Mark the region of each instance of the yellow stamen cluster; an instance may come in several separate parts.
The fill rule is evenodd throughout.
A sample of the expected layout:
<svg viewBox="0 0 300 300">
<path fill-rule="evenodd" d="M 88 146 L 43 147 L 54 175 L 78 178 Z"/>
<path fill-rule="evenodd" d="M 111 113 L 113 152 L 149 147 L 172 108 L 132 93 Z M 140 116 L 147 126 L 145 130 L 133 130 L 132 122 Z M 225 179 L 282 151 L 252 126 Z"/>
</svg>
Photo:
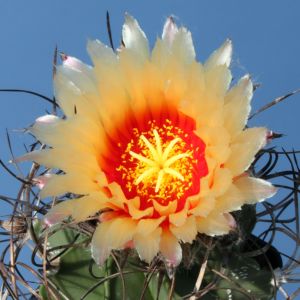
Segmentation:
<svg viewBox="0 0 300 300">
<path fill-rule="evenodd" d="M 122 163 L 115 169 L 121 176 L 122 184 L 126 187 L 126 191 L 128 199 L 137 195 L 143 198 L 148 202 L 155 200 L 164 205 L 172 200 L 179 199 L 189 190 L 192 184 L 194 168 L 197 163 L 197 159 L 194 154 L 198 151 L 198 147 L 195 147 L 191 144 L 186 142 L 187 134 L 181 129 L 172 125 L 171 121 L 167 119 L 164 124 L 158 126 L 156 121 L 148 121 L 149 130 L 141 131 L 137 128 L 132 129 L 133 136 L 129 143 L 125 145 L 121 143 L 117 147 L 123 148 Z"/>
<path fill-rule="evenodd" d="M 135 158 L 141 162 L 145 164 L 145 168 L 142 174 L 137 177 L 135 184 L 137 185 L 153 175 L 156 175 L 157 179 L 156 180 L 155 192 L 158 192 L 163 182 L 165 176 L 168 174 L 182 181 L 184 180 L 184 176 L 181 175 L 179 171 L 171 167 L 175 162 L 190 155 L 187 153 L 182 153 L 175 155 L 170 155 L 170 153 L 174 148 L 174 147 L 180 140 L 180 138 L 176 138 L 172 140 L 164 150 L 163 150 L 160 137 L 156 129 L 154 129 L 153 132 L 155 139 L 155 146 L 143 135 L 140 137 L 148 149 L 151 155 L 151 159 L 131 151 L 129 152 L 131 156 Z"/>
</svg>

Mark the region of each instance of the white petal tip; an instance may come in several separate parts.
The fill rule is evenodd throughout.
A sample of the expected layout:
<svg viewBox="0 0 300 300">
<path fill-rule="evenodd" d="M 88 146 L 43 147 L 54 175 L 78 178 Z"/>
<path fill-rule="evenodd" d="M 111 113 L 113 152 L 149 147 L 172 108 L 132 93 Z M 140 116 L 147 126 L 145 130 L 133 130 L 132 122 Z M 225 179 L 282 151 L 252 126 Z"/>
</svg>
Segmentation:
<svg viewBox="0 0 300 300">
<path fill-rule="evenodd" d="M 166 265 L 170 265 L 169 266 L 174 268 L 178 266 L 182 260 L 182 250 L 180 245 L 178 244 L 176 248 L 175 246 L 175 249 L 170 250 L 167 256 L 165 252 L 163 255 L 164 257 L 164 261 Z"/>
<path fill-rule="evenodd" d="M 229 226 L 231 230 L 235 230 L 237 227 L 237 225 L 236 221 L 233 216 L 229 213 L 224 213 L 223 215 L 227 221 Z"/>
<path fill-rule="evenodd" d="M 205 64 L 206 67 L 209 68 L 213 68 L 220 65 L 224 65 L 228 67 L 230 66 L 232 55 L 232 48 L 233 50 L 232 42 L 230 39 L 226 39 L 224 43 L 221 46 L 221 47 L 214 51 L 209 58 Z"/>
<path fill-rule="evenodd" d="M 174 268 L 178 266 L 180 263 L 182 259 L 182 255 L 180 252 L 180 255 L 177 255 L 170 259 L 166 260 L 168 264 Z"/>
<path fill-rule="evenodd" d="M 251 75 L 249 74 L 244 75 L 243 77 L 241 77 L 240 81 L 251 81 Z"/>
<path fill-rule="evenodd" d="M 266 200 L 265 199 L 271 198 L 276 195 L 277 191 L 278 193 L 278 188 L 273 185 L 270 182 L 270 185 L 265 187 L 265 190 L 263 191 L 264 195 L 263 199 L 259 202 Z"/>
<path fill-rule="evenodd" d="M 232 55 L 232 51 L 233 47 L 232 46 L 232 42 L 230 39 L 226 39 L 226 40 L 223 45 L 222 45 L 220 49 L 220 53 L 219 57 L 218 64 L 221 65 L 225 64 L 227 67 L 230 65 Z"/>
<path fill-rule="evenodd" d="M 88 40 L 87 45 L 87 50 L 92 59 L 94 64 L 97 66 L 101 66 L 108 63 L 111 64 L 116 62 L 117 61 L 117 57 L 112 49 L 108 46 L 102 43 L 101 41 L 97 40 Z"/>
<path fill-rule="evenodd" d="M 133 50 L 138 56 L 144 60 L 145 59 L 149 56 L 148 40 L 147 39 L 145 34 L 140 27 L 136 19 L 135 19 L 130 15 L 127 13 L 125 13 L 125 20 L 122 31 L 122 39 L 125 45 L 125 48 Z"/>
<path fill-rule="evenodd" d="M 49 180 L 49 179 L 53 177 L 53 174 L 46 174 L 42 176 L 39 176 L 33 179 L 33 181 L 35 184 L 40 190 L 43 189 Z"/>
<path fill-rule="evenodd" d="M 130 13 L 125 12 L 125 21 L 123 26 L 123 30 L 126 30 L 126 26 L 127 26 L 132 30 L 140 30 L 141 33 L 141 31 L 140 27 L 136 19 L 129 14 Z"/>
<path fill-rule="evenodd" d="M 8 162 L 16 164 L 22 162 L 33 160 L 35 160 L 35 159 L 41 151 L 40 150 L 36 150 L 32 152 L 29 152 L 21 156 L 20 156 L 12 159 Z"/>
<path fill-rule="evenodd" d="M 275 131 L 269 130 L 268 129 L 266 136 L 267 143 L 271 142 L 274 139 L 280 138 L 285 135 L 282 135 L 284 134 L 273 132 Z"/>
<path fill-rule="evenodd" d="M 232 46 L 232 40 L 229 38 L 227 38 L 224 43 L 224 45 L 230 45 L 231 48 Z"/>
<path fill-rule="evenodd" d="M 63 52 L 60 52 L 59 55 L 61 60 L 64 62 L 68 59 L 68 55 Z"/>
<path fill-rule="evenodd" d="M 167 42 L 168 46 L 171 46 L 173 42 L 174 38 L 178 31 L 178 28 L 175 22 L 173 17 L 171 16 L 169 17 L 168 17 L 165 23 L 163 28 L 162 39 Z"/>
<path fill-rule="evenodd" d="M 58 204 L 51 209 L 46 215 L 43 220 L 44 223 L 48 226 L 52 226 L 61 222 L 65 219 L 71 216 L 71 211 L 67 210 L 65 210 L 65 202 L 60 203 L 62 204 Z"/>
<path fill-rule="evenodd" d="M 253 85 L 252 80 L 250 74 L 247 74 L 240 78 L 238 85 L 240 85 L 244 92 L 244 93 L 249 94 L 249 98 L 251 96 L 252 98 L 253 90 Z"/>
<path fill-rule="evenodd" d="M 131 16 L 128 12 L 125 12 L 124 16 L 125 18 L 125 22 L 136 22 L 135 18 Z"/>
<path fill-rule="evenodd" d="M 77 59 L 75 57 L 69 56 L 65 54 L 60 54 L 64 56 L 61 56 L 63 61 L 63 65 L 69 68 L 76 69 L 80 69 L 81 65 L 80 67 L 81 62 Z"/>
<path fill-rule="evenodd" d="M 103 266 L 105 262 L 108 258 L 110 254 L 111 250 L 109 249 L 103 250 L 102 248 L 101 250 L 97 249 L 92 245 L 91 250 L 92 257 L 98 266 Z"/>
<path fill-rule="evenodd" d="M 180 261 L 175 264 L 173 264 L 175 263 L 166 259 L 164 259 L 164 262 L 165 266 L 169 279 L 172 279 L 174 277 L 177 265 L 179 265 Z"/>
<path fill-rule="evenodd" d="M 43 222 L 46 226 L 50 227 L 61 222 L 64 218 L 66 216 L 61 214 L 55 213 L 47 213 L 49 214 L 45 216 L 43 220 Z"/>
<path fill-rule="evenodd" d="M 54 115 L 49 115 L 51 114 L 47 115 L 46 115 L 39 117 L 35 120 L 35 124 L 38 125 L 46 125 L 53 124 L 60 120 L 60 118 Z"/>
<path fill-rule="evenodd" d="M 43 218 L 43 223 L 48 227 L 50 227 L 54 225 L 56 223 L 53 223 L 49 220 L 45 218 L 44 220 Z"/>
</svg>

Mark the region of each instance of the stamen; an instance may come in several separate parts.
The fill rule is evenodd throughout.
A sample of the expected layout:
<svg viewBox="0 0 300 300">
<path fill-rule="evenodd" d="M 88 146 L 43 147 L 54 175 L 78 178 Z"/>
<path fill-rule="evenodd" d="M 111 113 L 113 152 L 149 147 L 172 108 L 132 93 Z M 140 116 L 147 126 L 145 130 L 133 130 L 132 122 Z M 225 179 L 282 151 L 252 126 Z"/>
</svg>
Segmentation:
<svg viewBox="0 0 300 300">
<path fill-rule="evenodd" d="M 172 150 L 176 143 L 180 141 L 180 139 L 178 138 L 176 138 L 172 140 L 166 148 L 163 154 L 162 159 L 163 161 L 167 159 L 170 152 Z"/>
<path fill-rule="evenodd" d="M 135 184 L 137 185 L 145 179 L 151 175 L 159 169 L 157 167 L 153 167 L 151 168 L 150 168 L 144 172 L 136 179 Z"/>
<path fill-rule="evenodd" d="M 157 152 L 160 159 L 162 158 L 162 149 L 161 140 L 157 131 L 158 130 L 153 130 L 154 135 L 155 137 Z"/>
<path fill-rule="evenodd" d="M 164 172 L 169 174 L 181 180 L 182 181 L 184 181 L 184 177 L 177 171 L 173 169 L 169 168 L 164 168 Z"/>
<path fill-rule="evenodd" d="M 180 153 L 169 158 L 170 153 L 173 149 L 176 144 L 182 140 L 179 138 L 174 138 L 167 146 L 164 150 L 162 146 L 161 139 L 157 130 L 154 128 L 153 133 L 155 141 L 155 146 L 143 135 L 140 136 L 140 138 L 148 149 L 149 158 L 129 150 L 129 154 L 144 164 L 146 166 L 139 166 L 141 172 L 135 180 L 133 184 L 137 185 L 144 181 L 146 181 L 157 172 L 157 178 L 155 188 L 155 192 L 158 193 L 163 184 L 164 176 L 168 174 L 184 182 L 184 176 L 180 174 L 180 172 L 170 166 L 177 161 L 183 158 L 189 157 L 191 155 L 188 153 Z"/>
<path fill-rule="evenodd" d="M 186 121 L 178 124 L 177 120 L 159 118 L 159 120 L 149 118 L 147 113 L 144 120 L 140 119 L 144 123 L 133 128 L 131 134 L 123 138 L 118 144 L 119 156 L 110 162 L 113 167 L 113 172 L 108 168 L 106 175 L 109 180 L 119 183 L 125 196 L 129 200 L 138 197 L 141 202 L 141 209 L 146 209 L 151 206 L 152 200 L 163 205 L 167 205 L 171 201 L 180 200 L 183 206 L 186 198 L 199 193 L 200 189 L 200 178 L 207 175 L 207 167 L 204 153 L 205 149 L 205 144 L 192 130 L 195 126 L 194 120 L 190 118 L 183 119 Z M 182 114 L 179 111 L 178 116 Z"/>
<path fill-rule="evenodd" d="M 178 160 L 186 157 L 189 157 L 189 154 L 185 153 L 181 153 L 181 154 L 176 155 L 170 158 L 164 163 L 164 167 L 168 167 Z"/>
<path fill-rule="evenodd" d="M 147 158 L 132 151 L 129 151 L 129 154 L 133 157 L 139 160 L 140 161 L 141 161 L 150 166 L 154 167 L 156 164 L 155 162 Z"/>
<path fill-rule="evenodd" d="M 152 155 L 153 158 L 156 159 L 154 158 L 158 156 L 156 149 L 154 147 L 144 135 L 140 135 L 142 136 L 140 137 L 143 141 L 150 151 Z"/>
<path fill-rule="evenodd" d="M 163 180 L 164 172 L 165 174 L 164 170 L 160 170 L 158 174 L 157 182 L 156 183 L 155 192 L 157 193 L 159 190 Z"/>
</svg>

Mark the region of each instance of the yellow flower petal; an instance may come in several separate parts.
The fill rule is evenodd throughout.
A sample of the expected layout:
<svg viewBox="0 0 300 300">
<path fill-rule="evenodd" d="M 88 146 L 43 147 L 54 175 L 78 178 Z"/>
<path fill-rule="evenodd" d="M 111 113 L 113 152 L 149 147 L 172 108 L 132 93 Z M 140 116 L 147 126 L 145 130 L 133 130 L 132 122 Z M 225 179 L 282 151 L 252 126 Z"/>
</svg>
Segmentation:
<svg viewBox="0 0 300 300">
<path fill-rule="evenodd" d="M 183 63 L 188 64 L 194 61 L 195 57 L 195 51 L 191 34 L 186 28 L 182 27 L 176 32 L 176 33 L 174 37 L 173 42 L 171 45 L 171 49 L 170 50 L 172 54 L 178 58 L 179 62 Z"/>
<path fill-rule="evenodd" d="M 191 202 L 196 202 L 192 209 L 189 210 L 189 213 L 194 215 L 195 216 L 199 216 L 206 217 L 215 207 L 215 198 L 211 196 L 201 197 L 198 195 L 190 197 L 189 196 L 188 200 L 191 204 Z"/>
<path fill-rule="evenodd" d="M 148 41 L 145 34 L 140 27 L 137 21 L 132 17 L 128 14 L 126 14 L 125 17 L 125 22 L 123 26 L 122 34 L 123 40 L 124 43 L 126 48 L 131 50 L 134 51 L 134 52 L 137 57 L 142 57 L 140 58 L 145 59 L 149 56 Z"/>
<path fill-rule="evenodd" d="M 136 230 L 136 233 L 142 235 L 146 236 L 148 235 L 156 229 L 166 218 L 167 217 L 163 216 L 157 219 L 145 219 L 139 220 Z"/>
<path fill-rule="evenodd" d="M 251 128 L 243 131 L 234 139 L 231 148 L 231 153 L 227 161 L 224 166 L 224 167 L 232 171 L 232 176 L 236 176 L 241 174 L 248 169 L 250 165 L 253 161 L 256 153 L 265 145 L 266 141 L 267 129 L 265 128 Z"/>
<path fill-rule="evenodd" d="M 223 98 L 231 82 L 232 78 L 230 70 L 225 66 L 227 65 L 220 65 L 213 67 L 214 68 L 205 69 L 205 76 L 206 88 L 217 97 L 220 97 L 219 102 Z"/>
<path fill-rule="evenodd" d="M 65 193 L 69 192 L 82 195 L 90 193 L 96 191 L 100 191 L 100 186 L 94 182 L 88 177 L 82 176 L 80 177 L 76 175 L 72 174 L 68 174 L 64 175 L 59 175 L 53 176 L 49 179 L 44 187 L 40 193 L 41 198 L 52 196 L 65 194 Z"/>
<path fill-rule="evenodd" d="M 181 226 L 186 222 L 187 214 L 189 206 L 189 202 L 187 200 L 185 206 L 181 211 L 180 211 L 176 213 L 173 213 L 169 215 L 169 219 L 170 223 L 176 226 Z"/>
<path fill-rule="evenodd" d="M 74 151 L 78 146 L 79 150 L 86 151 L 87 153 L 98 154 L 103 146 L 100 139 L 105 139 L 104 130 L 99 120 L 99 115 L 95 121 L 94 119 L 85 117 L 75 118 L 77 117 L 69 118 L 59 125 L 59 128 L 57 128 L 56 137 L 54 131 L 52 134 L 53 136 L 51 145 L 58 147 L 62 147 L 66 145 L 66 142 L 70 143 L 70 148 Z M 86 130 L 87 127 L 90 130 Z M 63 140 L 65 143 L 63 146 Z"/>
<path fill-rule="evenodd" d="M 79 112 L 89 116 L 91 118 L 95 119 L 97 116 L 97 111 L 93 110 L 88 104 L 92 101 L 88 101 L 87 97 L 91 94 L 98 96 L 97 88 L 94 82 L 87 79 L 82 78 L 82 82 L 80 81 L 81 77 L 81 73 L 73 70 L 71 71 L 66 71 L 67 68 L 62 67 L 58 68 L 54 77 L 54 86 L 55 96 L 59 104 L 63 110 L 66 115 L 70 117 L 73 116 Z"/>
<path fill-rule="evenodd" d="M 118 217 L 120 218 L 110 220 L 99 224 L 93 236 L 91 246 L 92 255 L 95 260 L 97 264 L 102 265 L 109 255 L 112 249 L 120 249 L 124 248 L 125 244 L 132 239 L 135 232 L 136 225 L 136 221 L 134 221 L 130 218 Z"/>
<path fill-rule="evenodd" d="M 214 173 L 213 182 L 211 188 L 212 191 L 215 197 L 218 197 L 224 194 L 232 184 L 232 177 L 231 172 L 229 169 L 223 168 L 217 168 Z"/>
<path fill-rule="evenodd" d="M 241 177 L 234 181 L 234 185 L 239 189 L 244 198 L 244 201 L 249 204 L 253 204 L 257 202 L 260 202 L 275 195 L 276 191 L 277 193 L 277 188 L 275 187 L 269 182 L 265 180 L 257 178 L 245 176 L 241 176 Z"/>
<path fill-rule="evenodd" d="M 89 40 L 87 46 L 87 50 L 94 64 L 95 64 L 96 70 L 97 72 L 97 68 L 102 68 L 104 64 L 105 65 L 110 67 L 116 67 L 117 63 L 117 57 L 112 48 L 109 47 L 105 45 L 98 40 Z"/>
<path fill-rule="evenodd" d="M 227 192 L 223 196 L 219 198 L 216 204 L 215 210 L 221 212 L 228 212 L 238 210 L 245 204 L 254 204 L 258 202 L 262 201 L 275 195 L 277 188 L 270 183 L 264 180 L 257 178 L 250 177 L 245 175 L 234 180 L 233 184 Z"/>
<path fill-rule="evenodd" d="M 227 39 L 220 48 L 216 50 L 212 53 L 207 61 L 206 60 L 205 66 L 207 69 L 212 68 L 219 65 L 224 65 L 227 67 L 229 67 L 231 61 L 232 53 L 232 44 L 231 40 Z"/>
<path fill-rule="evenodd" d="M 177 227 L 177 226 L 172 225 L 170 226 L 170 230 L 178 240 L 180 240 L 186 243 L 192 243 L 195 238 L 197 234 L 196 220 L 194 216 L 187 217 L 185 223 Z"/>
<path fill-rule="evenodd" d="M 217 201 L 216 200 L 215 211 L 224 212 L 229 212 L 239 210 L 245 202 L 244 201 L 244 197 L 241 193 L 239 189 L 234 185 L 232 185 L 223 196 L 219 197 Z"/>
<path fill-rule="evenodd" d="M 237 85 L 232 88 L 225 97 L 224 118 L 224 125 L 227 130 L 231 133 L 232 137 L 234 137 L 241 132 L 244 128 L 246 124 L 250 111 L 250 102 L 252 98 L 253 92 L 253 85 L 249 75 L 247 75 L 240 79 Z"/>
<path fill-rule="evenodd" d="M 146 262 L 150 263 L 152 260 L 157 254 L 159 252 L 160 238 L 162 230 L 159 226 L 157 229 L 146 235 L 144 234 L 135 234 L 133 239 L 135 248 L 136 248 L 139 255 L 141 259 L 146 261 Z"/>
<path fill-rule="evenodd" d="M 100 193 L 93 193 L 93 194 L 76 199 L 64 201 L 54 206 L 47 214 L 44 219 L 44 222 L 48 225 L 52 225 L 60 222 L 67 217 L 71 216 L 76 222 L 80 222 L 85 220 L 89 217 L 94 215 L 100 210 L 106 208 L 103 195 Z"/>
<path fill-rule="evenodd" d="M 121 209 L 124 209 L 124 207 L 127 202 L 127 200 L 120 186 L 114 182 L 108 185 L 108 187 L 112 195 L 112 198 L 107 202 L 112 204 L 112 205 Z"/>
<path fill-rule="evenodd" d="M 164 256 L 168 263 L 172 264 L 173 266 L 177 266 L 180 262 L 182 258 L 182 250 L 180 244 L 179 244 L 177 239 L 170 231 L 164 230 L 163 230 L 161 234 L 160 246 L 159 246 L 161 254 Z"/>
<path fill-rule="evenodd" d="M 198 217 L 196 218 L 197 230 L 200 233 L 204 233 L 212 236 L 219 235 L 227 234 L 230 230 L 231 229 L 229 223 L 228 219 L 222 214 L 220 213 L 212 213 L 208 215 L 210 216 L 204 217 L 206 218 Z"/>
</svg>

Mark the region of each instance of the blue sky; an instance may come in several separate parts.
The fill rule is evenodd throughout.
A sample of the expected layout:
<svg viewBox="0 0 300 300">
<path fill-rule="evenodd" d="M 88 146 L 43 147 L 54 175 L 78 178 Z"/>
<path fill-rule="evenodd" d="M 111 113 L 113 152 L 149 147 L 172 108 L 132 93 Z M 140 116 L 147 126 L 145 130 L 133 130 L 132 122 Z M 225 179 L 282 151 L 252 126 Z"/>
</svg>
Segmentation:
<svg viewBox="0 0 300 300">
<path fill-rule="evenodd" d="M 198 59 L 202 61 L 228 37 L 232 39 L 234 44 L 233 69 L 235 78 L 249 72 L 255 81 L 262 84 L 255 94 L 253 104 L 255 110 L 276 97 L 300 87 L 300 2 L 291 0 L 281 1 L 263 1 L 259 0 L 245 1 L 188 0 L 184 1 L 172 0 L 139 1 L 135 0 L 128 1 L 114 0 L 110 1 L 90 0 L 84 1 L 38 0 L 16 1 L 18 0 L 0 1 L 0 30 L 1 44 L 0 67 L 0 88 L 24 88 L 36 91 L 51 97 L 53 92 L 52 87 L 52 62 L 54 49 L 57 44 L 59 50 L 77 57 L 86 62 L 90 62 L 85 46 L 88 38 L 97 38 L 108 44 L 105 21 L 106 10 L 110 12 L 112 29 L 115 46 L 120 42 L 120 32 L 124 17 L 124 13 L 128 12 L 137 18 L 152 44 L 159 35 L 166 17 L 174 14 L 178 24 L 182 24 L 190 29 L 193 35 Z M 15 152 L 18 155 L 24 152 L 23 144 L 25 140 L 22 134 L 13 131 L 27 126 L 51 108 L 46 103 L 32 96 L 17 94 L 7 94 L 1 93 L 0 98 L 1 109 L 0 114 L 0 158 L 6 162 L 10 157 L 5 138 L 5 128 L 11 133 Z M 300 95 L 296 95 L 254 119 L 250 125 L 266 126 L 275 131 L 286 134 L 279 145 L 287 149 L 293 148 L 300 149 L 298 114 L 300 110 Z M 17 184 L 0 169 L 0 194 L 15 196 Z M 8 213 L 4 207 L 1 214 Z"/>
</svg>

